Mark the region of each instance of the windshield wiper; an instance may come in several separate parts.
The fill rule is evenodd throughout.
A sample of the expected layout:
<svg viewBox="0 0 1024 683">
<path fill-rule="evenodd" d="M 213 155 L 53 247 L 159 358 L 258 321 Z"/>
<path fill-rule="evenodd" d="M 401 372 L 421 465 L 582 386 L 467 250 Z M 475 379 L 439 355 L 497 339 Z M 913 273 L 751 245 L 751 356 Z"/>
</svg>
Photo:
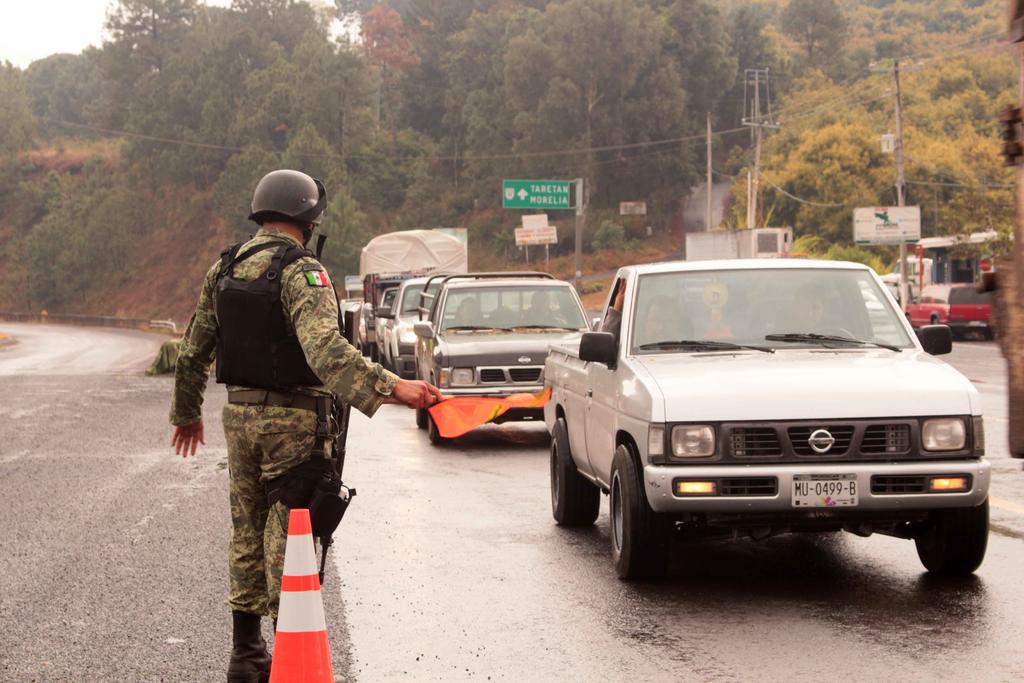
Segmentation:
<svg viewBox="0 0 1024 683">
<path fill-rule="evenodd" d="M 745 345 L 728 342 L 707 340 L 677 340 L 673 341 L 662 341 L 643 344 L 638 347 L 641 350 L 647 350 L 673 348 L 690 348 L 710 350 L 738 350 L 742 349 L 753 350 L 769 353 L 774 353 L 775 349 L 770 347 L 751 345 Z"/>
<path fill-rule="evenodd" d="M 785 333 L 781 334 L 771 334 L 764 336 L 767 341 L 777 341 L 794 343 L 805 342 L 826 342 L 852 344 L 864 346 L 866 345 L 879 347 L 898 352 L 902 352 L 903 348 L 889 344 L 868 340 L 864 340 L 837 335 L 830 335 L 814 333 Z"/>
<path fill-rule="evenodd" d="M 487 326 L 467 325 L 462 325 L 460 326 L 453 326 L 445 328 L 445 331 L 500 331 L 511 332 L 511 328 Z"/>
<path fill-rule="evenodd" d="M 558 325 L 531 324 L 529 325 L 519 325 L 514 327 L 513 330 L 528 329 L 556 330 L 575 331 L 579 331 L 579 328 L 575 328 L 571 327 Z"/>
</svg>

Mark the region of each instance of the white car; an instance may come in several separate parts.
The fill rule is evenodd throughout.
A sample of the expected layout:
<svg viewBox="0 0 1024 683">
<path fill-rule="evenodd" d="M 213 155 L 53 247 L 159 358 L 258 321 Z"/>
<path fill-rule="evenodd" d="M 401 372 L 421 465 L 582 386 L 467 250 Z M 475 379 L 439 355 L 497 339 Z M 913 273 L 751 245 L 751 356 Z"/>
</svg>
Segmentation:
<svg viewBox="0 0 1024 683">
<path fill-rule="evenodd" d="M 579 344 L 554 344 L 546 360 L 545 377 L 553 392 L 544 416 L 553 438 L 550 463 L 553 515 L 560 526 L 591 525 L 597 517 L 601 492 L 608 493 L 613 559 L 623 579 L 663 573 L 673 532 L 698 536 L 743 534 L 759 540 L 778 533 L 847 531 L 864 536 L 880 533 L 913 540 L 927 570 L 953 574 L 972 573 L 983 560 L 987 543 L 990 464 L 985 460 L 982 415 L 978 394 L 968 378 L 933 356 L 951 351 L 950 328 L 930 325 L 914 331 L 877 275 L 861 264 L 781 259 L 662 263 L 621 268 L 609 302 L 625 286 L 620 328 L 584 334 Z"/>
</svg>

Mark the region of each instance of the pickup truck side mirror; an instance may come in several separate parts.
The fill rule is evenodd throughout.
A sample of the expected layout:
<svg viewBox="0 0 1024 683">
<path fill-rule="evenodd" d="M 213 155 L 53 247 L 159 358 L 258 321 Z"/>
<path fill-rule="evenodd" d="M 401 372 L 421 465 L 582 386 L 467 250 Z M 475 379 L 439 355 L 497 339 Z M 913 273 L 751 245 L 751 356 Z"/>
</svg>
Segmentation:
<svg viewBox="0 0 1024 683">
<path fill-rule="evenodd" d="M 951 328 L 947 325 L 927 325 L 919 328 L 915 331 L 922 346 L 926 352 L 932 355 L 941 355 L 950 353 L 952 350 L 952 337 Z"/>
<path fill-rule="evenodd" d="M 414 332 L 416 336 L 425 339 L 435 339 L 435 332 L 432 324 L 428 321 L 419 321 L 414 323 Z"/>
<path fill-rule="evenodd" d="M 388 319 L 394 319 L 394 315 L 391 308 L 387 307 L 379 307 L 375 309 L 374 316 L 379 318 Z"/>
<path fill-rule="evenodd" d="M 615 335 L 608 332 L 586 332 L 581 336 L 579 355 L 581 360 L 602 363 L 611 367 L 615 365 L 617 357 L 617 345 Z"/>
</svg>

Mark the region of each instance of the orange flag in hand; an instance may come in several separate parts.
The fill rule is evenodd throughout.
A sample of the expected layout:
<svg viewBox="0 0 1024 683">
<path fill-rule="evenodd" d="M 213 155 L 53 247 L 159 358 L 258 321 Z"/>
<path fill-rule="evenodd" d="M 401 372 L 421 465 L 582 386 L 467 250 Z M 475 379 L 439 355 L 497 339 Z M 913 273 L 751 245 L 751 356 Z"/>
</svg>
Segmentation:
<svg viewBox="0 0 1024 683">
<path fill-rule="evenodd" d="M 550 388 L 546 388 L 537 394 L 519 393 L 504 397 L 462 396 L 449 398 L 429 408 L 429 412 L 434 421 L 441 436 L 445 438 L 455 438 L 491 421 L 514 408 L 542 408 L 550 398 L 551 392 Z"/>
</svg>

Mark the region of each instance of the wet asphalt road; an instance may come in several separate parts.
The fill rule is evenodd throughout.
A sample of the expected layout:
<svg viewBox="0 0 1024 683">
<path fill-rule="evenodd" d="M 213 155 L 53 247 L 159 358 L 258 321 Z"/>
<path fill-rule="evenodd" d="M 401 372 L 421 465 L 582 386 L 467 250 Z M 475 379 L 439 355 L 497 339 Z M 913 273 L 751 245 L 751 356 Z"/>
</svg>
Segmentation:
<svg viewBox="0 0 1024 683">
<path fill-rule="evenodd" d="M 1008 681 L 1024 679 L 1024 600 L 1017 596 L 1024 557 L 1024 475 L 1019 462 L 1006 458 L 1005 374 L 995 344 L 961 343 L 949 360 L 977 383 L 985 404 L 988 451 L 995 470 L 989 555 L 975 578 L 939 581 L 924 574 L 911 542 L 887 538 L 785 536 L 758 543 L 745 541 L 677 545 L 669 578 L 657 584 L 626 584 L 616 578 L 610 562 L 606 506 L 593 529 L 567 532 L 554 526 L 549 510 L 546 435 L 541 425 L 488 426 L 444 449 L 431 448 L 407 409 L 386 405 L 372 422 L 357 415 L 352 427 L 346 480 L 360 491 L 343 525 L 325 593 L 336 670 L 358 680 L 855 680 L 866 679 Z M 141 368 L 160 340 L 131 332 L 79 329 L 72 345 L 105 350 L 104 359 L 78 364 L 83 353 L 61 353 L 66 329 L 0 325 L 0 331 L 22 337 L 22 343 L 0 352 L 0 478 L 13 504 L 0 507 L 5 543 L 0 558 L 0 680 L 222 680 L 229 630 L 223 567 L 228 530 L 225 458 L 219 415 L 224 391 L 213 386 L 207 397 L 207 446 L 196 460 L 181 461 L 166 448 L 168 379 L 141 377 Z M 27 334 L 46 334 L 47 359 L 31 361 Z"/>
</svg>

